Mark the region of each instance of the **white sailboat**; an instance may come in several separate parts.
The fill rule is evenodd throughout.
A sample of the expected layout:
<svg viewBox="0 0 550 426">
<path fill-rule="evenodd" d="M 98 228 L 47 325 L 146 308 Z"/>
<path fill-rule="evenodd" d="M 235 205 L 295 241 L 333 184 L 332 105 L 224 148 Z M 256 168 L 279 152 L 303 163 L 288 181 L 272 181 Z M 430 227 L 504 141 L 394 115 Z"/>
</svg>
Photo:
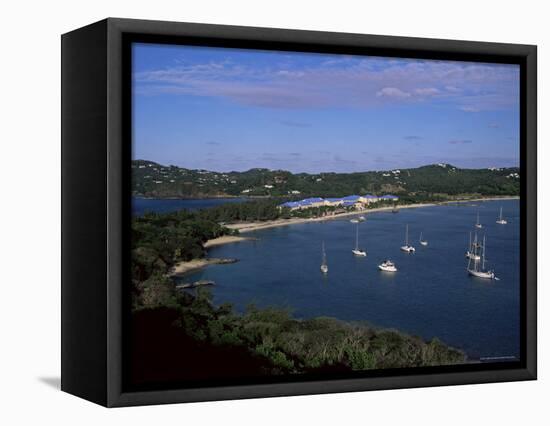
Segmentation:
<svg viewBox="0 0 550 426">
<path fill-rule="evenodd" d="M 427 246 L 428 244 L 428 242 L 427 241 L 422 239 L 422 232 L 421 232 L 419 241 L 422 246 Z"/>
<path fill-rule="evenodd" d="M 356 256 L 362 257 L 366 257 L 367 255 L 366 251 L 359 249 L 358 242 L 358 235 L 359 225 L 357 225 L 356 228 L 356 244 L 354 249 L 352 249 L 352 253 Z"/>
<path fill-rule="evenodd" d="M 397 269 L 394 263 L 390 260 L 386 260 L 379 264 L 378 267 L 381 271 L 388 272 L 397 272 Z"/>
<path fill-rule="evenodd" d="M 415 248 L 413 246 L 409 245 L 408 238 L 408 225 L 407 223 L 406 228 L 405 245 L 400 248 L 401 250 L 406 252 L 409 253 L 413 253 L 415 252 Z"/>
<path fill-rule="evenodd" d="M 326 258 L 325 245 L 323 240 L 322 247 L 322 263 L 320 267 L 320 269 L 323 274 L 327 274 L 328 272 L 328 267 Z"/>
<path fill-rule="evenodd" d="M 476 277 L 486 279 L 495 279 L 494 271 L 490 270 L 485 270 L 485 251 L 486 239 L 484 235 L 483 239 L 483 243 L 481 246 L 481 260 L 473 260 L 473 266 L 471 265 L 472 259 L 469 260 L 467 269 L 469 274 Z"/>
<path fill-rule="evenodd" d="M 504 225 L 508 223 L 507 222 L 504 218 L 503 220 L 502 211 L 502 207 L 500 207 L 500 212 L 499 219 L 495 222 L 498 224 Z"/>
<path fill-rule="evenodd" d="M 359 219 L 353 218 L 355 219 L 351 219 L 350 222 L 355 224 L 359 223 Z"/>
<path fill-rule="evenodd" d="M 477 216 L 477 220 L 475 226 L 477 228 L 481 228 L 483 227 L 481 223 L 480 224 L 479 213 L 478 211 Z"/>
<path fill-rule="evenodd" d="M 476 250 L 479 246 L 479 244 L 477 240 L 477 234 L 476 232 L 473 242 L 472 239 L 472 234 L 470 231 L 469 236 L 469 243 L 468 248 L 465 255 L 466 258 L 474 260 L 481 260 L 480 255 L 476 254 Z"/>
</svg>

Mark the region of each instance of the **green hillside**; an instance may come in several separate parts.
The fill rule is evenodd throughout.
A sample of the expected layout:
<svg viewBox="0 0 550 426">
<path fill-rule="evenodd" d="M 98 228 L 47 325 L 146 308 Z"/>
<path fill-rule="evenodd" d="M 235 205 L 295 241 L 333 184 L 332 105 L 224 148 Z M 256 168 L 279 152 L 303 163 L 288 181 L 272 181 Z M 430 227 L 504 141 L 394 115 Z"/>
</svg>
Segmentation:
<svg viewBox="0 0 550 426">
<path fill-rule="evenodd" d="M 351 173 L 294 174 L 284 170 L 253 169 L 243 172 L 220 172 L 187 169 L 174 166 L 166 166 L 143 160 L 134 160 L 132 164 L 132 190 L 134 196 L 157 198 L 194 198 L 248 196 L 267 196 L 303 198 L 308 196 L 337 197 L 353 194 L 371 193 L 375 194 L 392 193 L 399 195 L 424 196 L 442 195 L 455 196 L 465 194 L 475 194 L 483 196 L 496 195 L 519 195 L 520 187 L 519 168 L 461 169 L 449 164 L 427 165 L 419 168 Z"/>
</svg>

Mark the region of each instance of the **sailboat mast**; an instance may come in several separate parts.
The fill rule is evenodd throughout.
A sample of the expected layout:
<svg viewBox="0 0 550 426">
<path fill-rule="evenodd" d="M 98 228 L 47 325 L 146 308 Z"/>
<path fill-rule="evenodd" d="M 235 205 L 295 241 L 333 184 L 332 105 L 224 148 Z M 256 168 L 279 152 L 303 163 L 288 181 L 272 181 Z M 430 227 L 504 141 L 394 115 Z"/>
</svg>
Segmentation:
<svg viewBox="0 0 550 426">
<path fill-rule="evenodd" d="M 500 219 L 502 222 L 502 206 L 500 209 Z"/>
<path fill-rule="evenodd" d="M 406 246 L 410 245 L 408 243 L 408 223 L 406 226 L 406 235 L 405 244 Z"/>
<path fill-rule="evenodd" d="M 471 230 L 469 233 L 469 242 L 468 251 L 470 251 L 471 253 L 472 249 L 472 239 Z"/>
<path fill-rule="evenodd" d="M 356 230 L 356 242 L 355 249 L 358 250 L 358 232 L 359 226 L 357 223 Z"/>
<path fill-rule="evenodd" d="M 474 238 L 473 244 L 474 260 L 474 270 L 477 271 L 479 270 L 479 256 L 480 248 L 478 242 L 478 236 L 476 231 Z"/>
<path fill-rule="evenodd" d="M 482 256 L 482 270 L 485 270 L 485 235 L 483 238 Z"/>
</svg>

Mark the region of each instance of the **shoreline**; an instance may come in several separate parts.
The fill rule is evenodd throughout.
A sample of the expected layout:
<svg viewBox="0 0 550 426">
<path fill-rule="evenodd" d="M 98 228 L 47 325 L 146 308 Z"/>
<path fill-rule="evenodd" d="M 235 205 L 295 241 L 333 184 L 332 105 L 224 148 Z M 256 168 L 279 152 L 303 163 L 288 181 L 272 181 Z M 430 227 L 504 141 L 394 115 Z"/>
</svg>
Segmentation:
<svg viewBox="0 0 550 426">
<path fill-rule="evenodd" d="M 204 248 L 208 248 L 226 244 L 233 243 L 250 240 L 256 240 L 252 237 L 245 237 L 236 235 L 225 235 L 223 236 L 208 240 L 203 245 Z"/>
<path fill-rule="evenodd" d="M 235 263 L 239 260 L 235 259 L 216 258 L 201 258 L 197 259 L 193 259 L 189 261 L 183 261 L 176 264 L 171 268 L 167 275 L 170 277 L 182 276 L 189 273 L 203 268 L 210 265 L 219 264 L 226 264 Z"/>
<path fill-rule="evenodd" d="M 314 218 L 305 218 L 279 219 L 271 221 L 259 222 L 250 222 L 224 225 L 230 229 L 234 229 L 238 230 L 240 234 L 244 234 L 260 230 L 297 224 L 321 222 L 360 215 L 366 215 L 379 212 L 390 211 L 395 207 L 392 206 L 387 206 L 357 211 L 342 213 L 337 215 Z M 180 262 L 173 266 L 167 276 L 181 276 L 206 267 L 213 264 L 217 264 L 234 263 L 233 259 L 205 258 L 200 258 L 189 261 Z M 398 209 L 405 209 L 429 207 L 459 203 L 462 203 L 519 199 L 519 197 L 491 197 L 462 200 L 454 200 L 435 203 L 423 203 L 404 205 L 397 205 Z M 256 240 L 258 238 L 238 235 L 226 235 L 206 241 L 203 245 L 206 249 L 227 244 Z"/>
<path fill-rule="evenodd" d="M 277 227 L 304 223 L 319 222 L 360 215 L 366 215 L 374 213 L 393 210 L 394 206 L 387 206 L 368 209 L 361 211 L 348 212 L 335 215 L 312 218 L 277 219 L 272 221 L 258 222 L 249 222 L 230 224 L 224 226 L 230 229 L 237 230 L 241 233 L 245 233 Z M 421 203 L 405 205 L 397 205 L 398 210 L 405 209 L 428 207 L 458 203 L 480 202 L 485 201 L 510 200 L 519 199 L 519 196 L 495 197 L 445 201 L 433 203 Z"/>
</svg>

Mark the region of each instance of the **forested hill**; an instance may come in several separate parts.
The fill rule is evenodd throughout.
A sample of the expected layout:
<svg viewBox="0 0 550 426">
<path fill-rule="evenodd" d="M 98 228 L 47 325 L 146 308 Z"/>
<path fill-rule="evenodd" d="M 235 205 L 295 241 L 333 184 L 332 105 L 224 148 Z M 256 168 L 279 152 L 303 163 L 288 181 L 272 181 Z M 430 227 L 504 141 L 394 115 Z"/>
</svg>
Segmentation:
<svg viewBox="0 0 550 426">
<path fill-rule="evenodd" d="M 520 187 L 519 168 L 461 169 L 449 164 L 427 165 L 419 168 L 351 173 L 294 174 L 284 170 L 253 169 L 243 172 L 221 172 L 187 169 L 174 166 L 166 166 L 143 160 L 134 160 L 132 164 L 132 190 L 134 196 L 161 198 L 190 198 L 240 196 L 278 196 L 302 198 L 310 196 L 337 197 L 353 194 L 371 194 L 392 193 L 398 195 L 431 195 L 438 194 L 454 196 L 462 194 L 495 195 L 519 195 Z"/>
</svg>

